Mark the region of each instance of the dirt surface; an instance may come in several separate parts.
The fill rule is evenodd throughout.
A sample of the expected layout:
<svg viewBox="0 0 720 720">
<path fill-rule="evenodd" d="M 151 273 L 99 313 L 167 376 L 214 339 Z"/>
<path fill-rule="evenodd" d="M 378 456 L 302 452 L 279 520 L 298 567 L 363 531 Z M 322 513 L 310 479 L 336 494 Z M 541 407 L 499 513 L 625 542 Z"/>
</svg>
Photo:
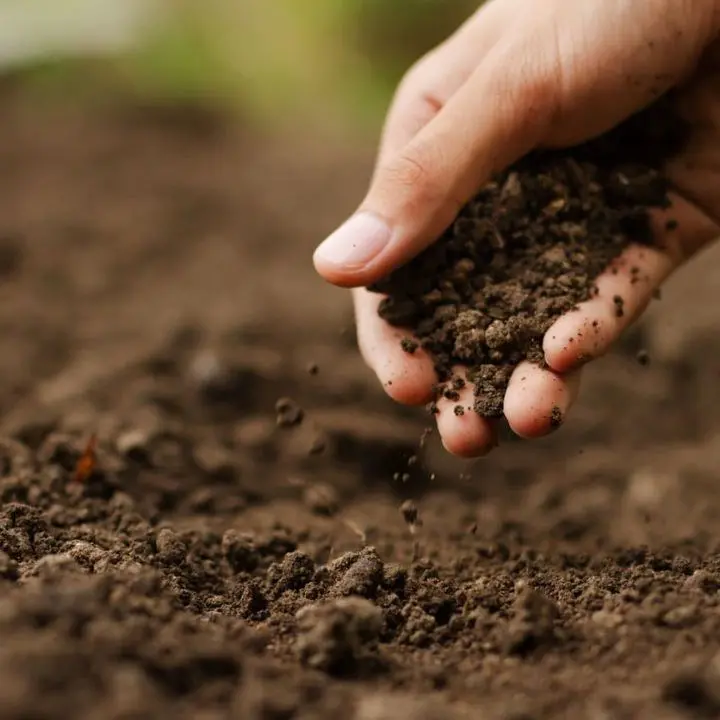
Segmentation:
<svg viewBox="0 0 720 720">
<path fill-rule="evenodd" d="M 454 406 L 457 415 L 473 409 L 483 417 L 502 418 L 504 397 L 513 371 L 524 359 L 543 366 L 542 338 L 556 319 L 597 294 L 596 280 L 631 244 L 654 245 L 649 210 L 670 207 L 662 168 L 664 161 L 681 147 L 685 133 L 666 97 L 601 137 L 569 150 L 534 152 L 495 177 L 463 209 L 439 241 L 370 289 L 386 294 L 378 312 L 388 323 L 411 330 L 415 340 L 403 340 L 405 350 L 413 354 L 419 345 L 432 356 L 440 382 L 436 395 L 457 401 L 464 379 L 452 377 L 459 365 L 474 388 L 475 400 L 472 407 Z M 624 297 L 614 296 L 616 314 L 623 315 Z M 640 266 L 631 269 L 634 282 L 645 282 Z"/>
<path fill-rule="evenodd" d="M 439 451 L 434 436 L 418 449 L 426 417 L 393 406 L 363 367 L 354 346 L 345 295 L 320 284 L 310 269 L 310 249 L 354 206 L 367 178 L 372 148 L 326 136 L 269 137 L 196 111 L 88 111 L 43 107 L 9 95 L 0 107 L 2 282 L 0 289 L 0 460 L 0 718 L 192 718 L 418 720 L 465 718 L 708 718 L 720 715 L 720 542 L 718 324 L 709 313 L 693 327 L 693 309 L 677 296 L 667 309 L 682 318 L 682 332 L 651 321 L 630 335 L 615 355 L 587 369 L 585 389 L 574 415 L 554 437 L 528 444 L 507 436 L 493 456 L 474 465 L 457 464 Z M 707 259 L 688 281 L 695 290 L 718 282 Z"/>
</svg>

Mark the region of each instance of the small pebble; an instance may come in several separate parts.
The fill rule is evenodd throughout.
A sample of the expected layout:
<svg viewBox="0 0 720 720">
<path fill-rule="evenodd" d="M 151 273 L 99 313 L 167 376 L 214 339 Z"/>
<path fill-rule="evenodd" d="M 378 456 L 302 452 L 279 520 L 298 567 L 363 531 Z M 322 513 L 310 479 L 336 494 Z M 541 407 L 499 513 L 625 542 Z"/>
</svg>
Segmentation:
<svg viewBox="0 0 720 720">
<path fill-rule="evenodd" d="M 647 350 L 641 350 L 636 354 L 636 359 L 639 364 L 643 366 L 648 366 L 650 363 L 650 358 Z"/>
<path fill-rule="evenodd" d="M 276 421 L 278 426 L 284 428 L 289 428 L 301 424 L 304 418 L 304 411 L 296 402 L 289 398 L 280 398 L 276 403 L 275 407 L 276 413 Z"/>
<path fill-rule="evenodd" d="M 421 523 L 417 506 L 412 500 L 405 500 L 400 507 L 400 512 L 402 515 L 405 522 L 412 527 L 418 527 Z"/>
</svg>

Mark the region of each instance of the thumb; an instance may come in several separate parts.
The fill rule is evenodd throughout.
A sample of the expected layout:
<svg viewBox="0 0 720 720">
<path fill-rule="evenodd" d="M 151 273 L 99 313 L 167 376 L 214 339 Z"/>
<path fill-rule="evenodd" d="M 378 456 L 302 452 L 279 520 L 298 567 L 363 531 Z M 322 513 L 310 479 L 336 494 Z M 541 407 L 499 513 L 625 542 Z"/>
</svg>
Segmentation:
<svg viewBox="0 0 720 720">
<path fill-rule="evenodd" d="M 472 195 L 494 174 L 541 144 L 570 145 L 606 131 L 677 84 L 693 67 L 716 29 L 709 9 L 713 3 L 691 5 L 673 0 L 653 4 L 653 8 L 617 0 L 597 0 L 569 5 L 563 0 L 552 0 L 511 23 L 498 42 L 441 110 L 403 149 L 382 159 L 367 195 L 357 212 L 317 248 L 314 258 L 317 271 L 333 284 L 349 287 L 369 285 L 412 258 L 441 235 Z"/>
<path fill-rule="evenodd" d="M 349 287 L 365 286 L 386 275 L 393 269 L 407 261 L 440 236 L 481 184 L 495 171 L 512 162 L 535 145 L 551 112 L 544 86 L 532 79 L 515 78 L 512 90 L 507 75 L 495 74 L 484 66 L 473 74 L 428 123 L 401 149 L 381 156 L 368 193 L 357 212 L 318 247 L 313 258 L 317 271 L 333 284 Z"/>
</svg>

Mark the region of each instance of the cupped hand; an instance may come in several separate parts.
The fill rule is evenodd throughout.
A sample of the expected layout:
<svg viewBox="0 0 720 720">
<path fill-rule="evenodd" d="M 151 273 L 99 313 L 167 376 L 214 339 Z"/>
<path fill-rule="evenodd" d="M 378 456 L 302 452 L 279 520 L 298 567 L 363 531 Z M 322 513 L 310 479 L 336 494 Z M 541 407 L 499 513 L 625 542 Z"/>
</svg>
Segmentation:
<svg viewBox="0 0 720 720">
<path fill-rule="evenodd" d="M 441 235 L 466 203 L 491 176 L 537 147 L 568 147 L 603 133 L 675 87 L 681 111 L 693 128 L 689 145 L 665 168 L 673 189 L 671 210 L 655 214 L 653 220 L 664 250 L 631 247 L 598 282 L 600 294 L 557 321 L 543 339 L 547 370 L 525 364 L 515 371 L 505 397 L 504 414 L 513 431 L 524 437 L 537 437 L 551 431 L 551 409 L 558 406 L 564 415 L 576 395 L 581 364 L 604 353 L 645 307 L 659 285 L 690 256 L 720 234 L 720 25 L 720 0 L 544 0 L 494 0 L 487 3 L 451 37 L 412 67 L 399 87 L 386 123 L 371 187 L 356 213 L 318 247 L 313 258 L 318 272 L 333 284 L 353 288 L 360 350 L 390 396 L 401 403 L 422 404 L 430 399 L 435 378 L 431 360 L 420 351 L 410 355 L 399 347 L 403 332 L 386 324 L 376 313 L 380 298 L 364 288 L 412 258 Z M 480 456 L 495 445 L 494 425 L 473 413 L 456 416 L 449 401 L 436 417 L 445 448 L 460 456 Z M 618 319 L 612 299 L 619 294 L 625 299 L 624 314 Z M 639 267 L 650 281 L 633 283 L 630 268 Z"/>
</svg>

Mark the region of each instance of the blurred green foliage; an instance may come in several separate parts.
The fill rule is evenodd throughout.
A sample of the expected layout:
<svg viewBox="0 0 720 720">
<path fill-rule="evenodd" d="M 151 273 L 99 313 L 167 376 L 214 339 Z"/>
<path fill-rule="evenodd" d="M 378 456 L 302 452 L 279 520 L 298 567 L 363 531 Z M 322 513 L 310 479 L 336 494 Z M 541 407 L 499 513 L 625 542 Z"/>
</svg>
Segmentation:
<svg viewBox="0 0 720 720">
<path fill-rule="evenodd" d="M 394 87 L 409 65 L 447 36 L 476 9 L 479 0 L 172 0 L 166 21 L 161 24 L 133 55 L 100 63 L 48 62 L 29 75 L 76 88 L 98 87 L 102 74 L 114 90 L 130 90 L 150 97 L 199 98 L 239 105 L 245 113 L 256 114 L 264 119 L 295 120 L 304 115 L 330 115 L 347 122 L 376 125 L 390 99 Z"/>
</svg>

